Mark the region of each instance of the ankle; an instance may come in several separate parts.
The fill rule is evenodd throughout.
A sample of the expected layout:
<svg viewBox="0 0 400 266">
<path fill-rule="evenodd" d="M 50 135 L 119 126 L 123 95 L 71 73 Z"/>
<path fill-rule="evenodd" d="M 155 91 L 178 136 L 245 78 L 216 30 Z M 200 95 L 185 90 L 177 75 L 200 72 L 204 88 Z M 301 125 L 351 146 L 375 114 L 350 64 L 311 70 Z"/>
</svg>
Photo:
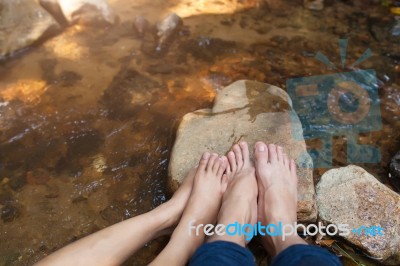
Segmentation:
<svg viewBox="0 0 400 266">
<path fill-rule="evenodd" d="M 180 218 L 182 213 L 176 206 L 176 205 L 172 198 L 171 200 L 164 203 L 153 210 L 155 212 L 155 216 L 162 221 L 163 221 L 163 226 L 159 229 L 164 229 L 175 226 L 178 224 Z"/>
<path fill-rule="evenodd" d="M 297 235 L 292 235 L 294 236 L 289 236 L 284 240 L 283 240 L 280 238 L 279 237 L 272 241 L 274 249 L 274 253 L 273 256 L 275 256 L 291 246 L 300 244 L 307 245 L 307 242 Z"/>
</svg>

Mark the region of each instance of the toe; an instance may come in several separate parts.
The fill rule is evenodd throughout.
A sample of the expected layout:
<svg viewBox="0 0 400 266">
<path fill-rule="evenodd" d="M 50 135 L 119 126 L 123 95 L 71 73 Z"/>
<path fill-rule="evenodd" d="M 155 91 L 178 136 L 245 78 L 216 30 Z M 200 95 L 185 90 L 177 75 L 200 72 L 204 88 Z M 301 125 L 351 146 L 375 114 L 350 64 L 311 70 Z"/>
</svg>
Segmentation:
<svg viewBox="0 0 400 266">
<path fill-rule="evenodd" d="M 248 146 L 247 142 L 244 141 L 240 143 L 240 146 L 243 158 L 244 165 L 248 165 L 250 162 L 250 158 Z"/>
<path fill-rule="evenodd" d="M 233 147 L 233 152 L 234 150 L 236 161 L 238 171 L 239 170 L 242 168 L 243 164 L 243 158 L 241 150 L 239 146 L 240 145 L 235 144 Z"/>
<path fill-rule="evenodd" d="M 284 163 L 283 152 L 283 148 L 280 146 L 276 146 L 277 148 L 277 158 L 279 162 L 283 164 Z"/>
<path fill-rule="evenodd" d="M 287 154 L 285 153 L 283 153 L 283 164 L 287 167 L 289 168 L 289 159 Z"/>
<path fill-rule="evenodd" d="M 290 164 L 289 167 L 291 175 L 297 179 L 297 168 L 296 164 L 294 160 L 290 160 Z"/>
<path fill-rule="evenodd" d="M 225 192 L 229 183 L 229 177 L 225 174 L 224 173 L 221 179 L 221 189 L 223 193 Z"/>
<path fill-rule="evenodd" d="M 207 165 L 210 158 L 210 154 L 209 152 L 205 152 L 205 154 L 204 152 L 201 158 L 198 166 L 198 170 L 203 170 L 203 171 L 205 170 Z"/>
<path fill-rule="evenodd" d="M 221 177 L 224 173 L 227 167 L 227 158 L 224 156 L 223 156 L 219 158 L 220 162 L 220 165 L 218 167 L 217 172 L 216 172 L 218 177 Z"/>
<path fill-rule="evenodd" d="M 233 172 L 231 173 L 236 173 L 237 168 L 235 154 L 233 151 L 229 151 L 228 154 L 228 159 L 231 171 Z"/>
<path fill-rule="evenodd" d="M 257 142 L 255 145 L 255 149 L 254 153 L 255 161 L 256 168 L 259 169 L 268 164 L 268 149 L 266 144 L 262 142 Z"/>
<path fill-rule="evenodd" d="M 209 171 L 213 171 L 214 165 L 215 163 L 218 159 L 218 154 L 214 153 L 212 155 L 211 153 L 209 160 L 207 164 L 206 170 Z"/>
<path fill-rule="evenodd" d="M 268 156 L 269 162 L 274 163 L 276 163 L 278 160 L 277 150 L 276 145 L 272 144 L 268 144 Z"/>
<path fill-rule="evenodd" d="M 223 163 L 223 160 L 219 155 L 217 159 L 215 159 L 214 164 L 212 167 L 212 171 L 214 174 L 218 174 L 217 173 L 220 167 Z"/>
<path fill-rule="evenodd" d="M 231 177 L 232 173 L 232 171 L 228 160 L 227 162 L 227 164 L 225 172 L 228 176 L 229 177 Z M 229 159 L 225 159 L 227 160 Z"/>
</svg>

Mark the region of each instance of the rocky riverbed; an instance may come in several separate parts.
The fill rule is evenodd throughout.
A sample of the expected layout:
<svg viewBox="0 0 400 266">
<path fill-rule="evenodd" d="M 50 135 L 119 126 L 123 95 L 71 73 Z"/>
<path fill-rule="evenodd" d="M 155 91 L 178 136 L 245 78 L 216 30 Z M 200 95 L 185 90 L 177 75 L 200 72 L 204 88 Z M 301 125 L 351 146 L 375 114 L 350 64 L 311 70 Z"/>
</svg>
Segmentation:
<svg viewBox="0 0 400 266">
<path fill-rule="evenodd" d="M 358 164 L 376 178 L 354 178 L 354 185 L 350 187 L 337 183 L 343 194 L 371 186 L 367 199 L 381 199 L 385 193 L 391 196 L 384 201 L 395 206 L 400 186 L 398 157 L 393 157 L 400 149 L 400 48 L 395 1 L 278 1 L 270 0 L 196 1 L 190 0 L 150 1 L 110 0 L 95 8 L 81 8 L 78 1 L 30 1 L 30 5 L 20 11 L 12 6 L 29 0 L 4 1 L 0 2 L 0 51 L 2 58 L 0 64 L 0 265 L 29 265 L 62 246 L 109 225 L 150 210 L 168 199 L 168 166 L 177 128 L 184 115 L 199 109 L 212 108 L 215 96 L 236 80 L 253 80 L 286 89 L 286 79 L 357 70 L 349 67 L 342 70 L 338 40 L 348 38 L 346 65 L 350 67 L 369 47 L 373 55 L 356 67 L 360 69 L 375 69 L 378 81 L 382 127 L 379 131 L 360 133 L 357 140 L 361 144 L 370 144 L 380 148 L 381 160 L 377 164 Z M 392 263 L 398 250 L 381 246 L 385 251 L 367 250 L 370 245 L 349 246 L 349 239 L 322 240 L 309 237 L 310 241 L 327 246 L 342 255 L 354 251 L 351 256 L 367 264 Z M 321 177 L 329 168 L 314 169 L 313 180 L 317 187 L 317 207 L 337 213 L 341 211 L 328 206 L 337 198 L 323 199 L 319 193 L 331 193 L 328 185 L 332 171 Z M 160 239 L 149 244 L 129 260 L 128 265 L 146 265 L 162 248 L 167 239 Z M 346 137 L 336 136 L 333 140 L 333 168 L 347 166 Z M 329 68 L 314 58 L 319 50 L 340 69 Z M 260 263 L 267 256 L 255 240 L 250 246 Z M 380 261 L 371 261 L 359 255 L 359 248 L 370 256 L 382 256 Z M 308 149 L 320 145 L 319 141 L 305 140 Z M 357 215 L 361 213 L 360 204 L 347 207 Z M 390 219 L 394 212 L 383 215 L 379 221 Z M 338 222 L 325 215 L 322 220 L 333 223 Z M 80 12 L 70 11 L 71 6 Z"/>
</svg>

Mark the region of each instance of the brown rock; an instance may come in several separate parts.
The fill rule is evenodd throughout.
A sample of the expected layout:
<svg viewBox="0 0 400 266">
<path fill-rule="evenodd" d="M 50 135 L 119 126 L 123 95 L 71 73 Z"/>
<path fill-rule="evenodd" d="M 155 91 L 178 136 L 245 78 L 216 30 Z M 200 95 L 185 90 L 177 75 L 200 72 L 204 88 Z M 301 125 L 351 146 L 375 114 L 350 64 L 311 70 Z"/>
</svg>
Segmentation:
<svg viewBox="0 0 400 266">
<path fill-rule="evenodd" d="M 169 168 L 169 174 L 172 187 L 176 188 L 177 183 L 181 183 L 190 168 L 196 165 L 202 153 L 207 151 L 225 154 L 233 144 L 245 139 L 251 146 L 258 140 L 283 146 L 290 157 L 295 159 L 299 167 L 298 220 L 304 222 L 312 222 L 316 220 L 316 213 L 311 158 L 306 151 L 305 143 L 301 136 L 302 130 L 301 124 L 296 114 L 291 108 L 291 100 L 283 90 L 274 86 L 258 82 L 241 80 L 234 83 L 225 88 L 218 93 L 213 108 L 200 110 L 185 115 L 178 129 L 177 136 L 172 153 Z M 299 134 L 300 138 L 295 140 L 292 134 L 292 130 Z"/>
<path fill-rule="evenodd" d="M 369 255 L 380 260 L 386 264 L 393 265 L 399 265 L 400 261 L 400 196 L 382 184 L 375 178 L 361 167 L 351 165 L 349 166 L 330 170 L 323 175 L 316 188 L 319 216 L 323 222 L 337 225 L 340 223 L 349 225 L 349 229 L 374 226 L 379 226 L 383 228 L 383 235 L 369 236 L 365 234 L 359 234 L 351 233 L 343 238 L 348 241 L 365 252 Z"/>
</svg>

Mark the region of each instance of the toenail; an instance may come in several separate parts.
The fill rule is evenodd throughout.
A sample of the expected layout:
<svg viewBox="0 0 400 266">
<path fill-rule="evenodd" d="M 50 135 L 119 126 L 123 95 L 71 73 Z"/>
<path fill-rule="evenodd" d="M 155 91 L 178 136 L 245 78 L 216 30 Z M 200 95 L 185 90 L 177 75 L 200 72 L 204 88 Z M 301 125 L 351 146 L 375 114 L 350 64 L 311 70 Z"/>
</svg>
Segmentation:
<svg viewBox="0 0 400 266">
<path fill-rule="evenodd" d="M 208 159 L 210 156 L 211 155 L 207 152 L 203 154 L 203 159 Z"/>
<path fill-rule="evenodd" d="M 259 144 L 258 147 L 258 151 L 260 152 L 264 152 L 265 150 L 265 146 L 263 144 Z"/>
</svg>

